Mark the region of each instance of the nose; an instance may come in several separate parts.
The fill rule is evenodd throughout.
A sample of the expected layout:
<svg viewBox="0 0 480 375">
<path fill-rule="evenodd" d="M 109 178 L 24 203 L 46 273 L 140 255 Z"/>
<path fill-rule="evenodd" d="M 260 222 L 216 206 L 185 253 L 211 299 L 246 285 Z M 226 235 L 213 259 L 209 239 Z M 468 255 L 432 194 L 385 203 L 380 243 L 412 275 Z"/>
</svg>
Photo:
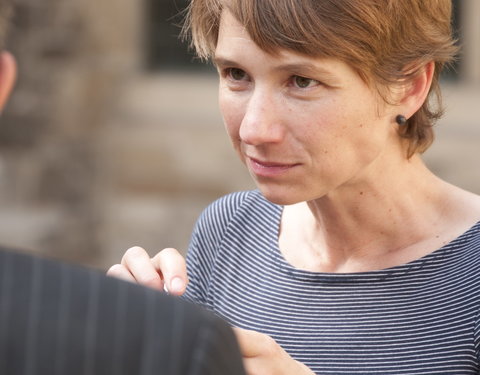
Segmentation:
<svg viewBox="0 0 480 375">
<path fill-rule="evenodd" d="M 253 94 L 246 106 L 246 110 L 239 129 L 239 137 L 244 143 L 255 146 L 271 143 L 277 143 L 281 142 L 284 136 L 284 128 L 282 125 L 281 104 L 273 96 L 263 92 Z"/>
</svg>

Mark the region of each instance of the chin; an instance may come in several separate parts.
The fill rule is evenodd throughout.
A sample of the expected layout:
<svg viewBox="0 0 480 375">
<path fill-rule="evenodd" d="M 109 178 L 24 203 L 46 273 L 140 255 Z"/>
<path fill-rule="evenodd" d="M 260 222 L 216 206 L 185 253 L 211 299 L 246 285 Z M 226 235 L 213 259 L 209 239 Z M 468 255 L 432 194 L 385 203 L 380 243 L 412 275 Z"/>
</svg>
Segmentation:
<svg viewBox="0 0 480 375">
<path fill-rule="evenodd" d="M 284 206 L 311 201 L 324 197 L 329 193 L 325 186 L 319 186 L 315 189 L 308 189 L 307 186 L 299 184 L 284 185 L 278 184 L 263 184 L 255 181 L 258 189 L 267 200 L 275 204 Z"/>
<path fill-rule="evenodd" d="M 262 187 L 264 186 L 258 186 L 258 188 L 262 194 L 266 199 L 272 203 L 279 205 L 290 205 L 305 201 L 299 193 L 292 189 L 284 188 L 273 189 Z"/>
</svg>

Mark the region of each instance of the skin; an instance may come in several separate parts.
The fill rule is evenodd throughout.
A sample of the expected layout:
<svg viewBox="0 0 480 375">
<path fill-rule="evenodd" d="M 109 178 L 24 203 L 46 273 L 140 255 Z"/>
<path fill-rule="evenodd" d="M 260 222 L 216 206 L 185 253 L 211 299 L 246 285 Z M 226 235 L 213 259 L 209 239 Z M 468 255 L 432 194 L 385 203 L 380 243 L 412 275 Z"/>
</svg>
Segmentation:
<svg viewBox="0 0 480 375">
<path fill-rule="evenodd" d="M 282 50 L 273 55 L 261 50 L 252 40 L 244 28 L 227 12 L 223 12 L 214 60 L 220 73 L 219 104 L 233 146 L 265 197 L 273 202 L 284 205 L 279 238 L 279 247 L 286 260 L 298 268 L 316 272 L 362 272 L 395 266 L 417 259 L 437 249 L 463 233 L 480 219 L 480 197 L 457 188 L 437 178 L 425 166 L 418 155 L 406 159 L 406 143 L 397 134 L 396 115 L 402 114 L 409 118 L 423 105 L 430 87 L 434 68 L 433 63 L 426 64 L 414 81 L 390 89 L 389 105 L 347 65 L 337 60 L 305 56 Z M 160 289 L 165 286 L 171 294 L 182 295 L 188 282 L 184 260 L 175 249 L 167 249 L 150 258 L 145 250 L 135 247 L 127 251 L 120 265 L 113 266 L 108 273 L 131 281 L 143 283 Z M 294 360 L 269 337 L 257 332 L 236 329 L 248 374 L 312 374 L 310 370 Z"/>
<path fill-rule="evenodd" d="M 3 51 L 5 52 L 0 52 L 0 114 L 6 104 L 15 83 L 17 74 L 17 67 L 16 62 L 13 56 L 9 52 Z"/>
<path fill-rule="evenodd" d="M 353 189 L 363 170 L 380 157 L 387 145 L 399 142 L 394 129 L 390 124 L 391 113 L 378 114 L 379 100 L 359 77 L 345 64 L 335 60 L 315 59 L 282 50 L 279 56 L 272 56 L 259 49 L 235 20 L 228 16 L 228 26 L 221 28 L 215 59 L 220 75 L 220 108 L 233 145 L 241 159 L 245 163 L 257 185 L 268 200 L 280 204 L 289 204 L 317 199 L 338 188 L 349 185 Z"/>
</svg>

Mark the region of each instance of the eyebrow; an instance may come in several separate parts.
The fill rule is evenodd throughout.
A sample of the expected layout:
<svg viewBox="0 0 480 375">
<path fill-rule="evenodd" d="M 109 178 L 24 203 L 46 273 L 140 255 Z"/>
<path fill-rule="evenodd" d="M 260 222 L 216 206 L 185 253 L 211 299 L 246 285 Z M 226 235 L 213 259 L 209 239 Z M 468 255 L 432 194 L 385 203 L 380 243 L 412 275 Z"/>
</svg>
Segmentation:
<svg viewBox="0 0 480 375">
<path fill-rule="evenodd" d="M 235 62 L 234 61 L 219 57 L 215 57 L 213 58 L 213 62 L 217 67 L 218 65 L 223 66 L 232 66 L 230 65 L 238 66 L 239 64 Z"/>
<path fill-rule="evenodd" d="M 329 70 L 315 65 L 310 63 L 288 63 L 279 65 L 273 68 L 277 71 L 290 71 L 307 74 L 318 74 L 327 75 L 332 77 L 335 75 Z M 232 60 L 220 57 L 214 57 L 213 61 L 216 66 L 240 66 L 242 65 Z"/>
<path fill-rule="evenodd" d="M 305 72 L 308 74 L 320 74 L 324 75 L 333 76 L 333 73 L 329 70 L 325 68 L 309 63 L 289 63 L 283 64 L 278 66 L 273 69 L 275 70 L 282 71 Z"/>
</svg>

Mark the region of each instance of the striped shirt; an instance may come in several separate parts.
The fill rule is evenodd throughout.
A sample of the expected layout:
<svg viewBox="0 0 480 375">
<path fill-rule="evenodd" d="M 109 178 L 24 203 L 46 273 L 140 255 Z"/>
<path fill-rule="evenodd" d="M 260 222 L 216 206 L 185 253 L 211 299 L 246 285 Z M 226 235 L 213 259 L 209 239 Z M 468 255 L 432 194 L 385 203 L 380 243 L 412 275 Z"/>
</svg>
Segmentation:
<svg viewBox="0 0 480 375">
<path fill-rule="evenodd" d="M 283 207 L 268 202 L 257 190 L 231 194 L 216 201 L 203 212 L 196 225 L 187 257 L 187 263 L 190 281 L 186 296 L 193 301 L 203 304 L 228 320 L 232 325 L 254 330 L 270 335 L 294 358 L 304 363 L 317 374 L 383 374 L 443 374 L 480 374 L 480 222 L 447 245 L 413 262 L 379 271 L 343 274 L 310 272 L 297 269 L 285 261 L 278 247 L 278 231 Z"/>
</svg>

